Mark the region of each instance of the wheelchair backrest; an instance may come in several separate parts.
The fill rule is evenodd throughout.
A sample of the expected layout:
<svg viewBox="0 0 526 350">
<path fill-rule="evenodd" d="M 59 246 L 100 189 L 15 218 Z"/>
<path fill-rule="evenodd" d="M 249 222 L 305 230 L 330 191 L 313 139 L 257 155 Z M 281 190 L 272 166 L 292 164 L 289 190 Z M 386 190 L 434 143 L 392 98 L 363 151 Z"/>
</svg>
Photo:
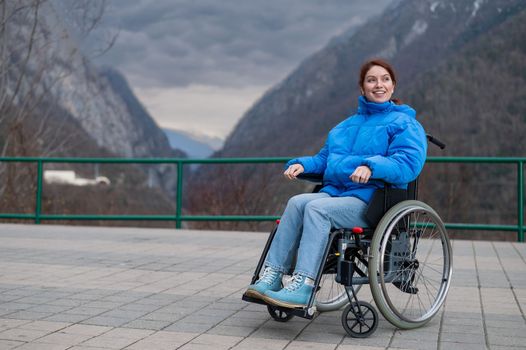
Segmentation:
<svg viewBox="0 0 526 350">
<path fill-rule="evenodd" d="M 378 223 L 386 212 L 393 206 L 402 201 L 412 199 L 416 200 L 418 192 L 418 179 L 416 179 L 409 183 L 407 189 L 398 189 L 390 187 L 387 183 L 383 189 L 377 189 L 368 205 L 365 217 L 370 227 L 372 228 L 376 227 Z"/>
</svg>

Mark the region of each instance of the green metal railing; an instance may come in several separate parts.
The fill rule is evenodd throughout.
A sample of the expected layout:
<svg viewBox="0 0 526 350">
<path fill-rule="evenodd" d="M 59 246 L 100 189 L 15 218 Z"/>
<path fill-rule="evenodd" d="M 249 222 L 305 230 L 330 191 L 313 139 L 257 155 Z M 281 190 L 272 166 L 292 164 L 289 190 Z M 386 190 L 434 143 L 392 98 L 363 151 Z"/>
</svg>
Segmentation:
<svg viewBox="0 0 526 350">
<path fill-rule="evenodd" d="M 43 158 L 21 157 L 0 157 L 0 162 L 12 162 L 37 163 L 37 181 L 35 213 L 31 214 L 12 214 L 0 213 L 0 219 L 25 219 L 34 220 L 37 225 L 43 220 L 132 220 L 175 221 L 177 228 L 181 228 L 183 221 L 274 221 L 280 217 L 274 216 L 238 215 L 182 215 L 183 183 L 183 169 L 185 164 L 234 164 L 249 163 L 254 164 L 285 163 L 291 157 L 257 158 L 228 158 L 206 159 L 172 159 L 160 158 L 138 159 L 106 158 Z M 45 163 L 83 163 L 136 164 L 175 164 L 177 168 L 176 209 L 174 215 L 58 215 L 42 214 L 42 205 L 43 169 Z M 526 229 L 524 225 L 524 166 L 526 158 L 512 157 L 429 157 L 427 163 L 467 163 L 490 164 L 515 164 L 517 168 L 517 225 L 474 224 L 458 223 L 445 223 L 446 227 L 452 229 L 469 230 L 506 231 L 516 232 L 518 242 L 524 242 L 524 233 Z"/>
</svg>

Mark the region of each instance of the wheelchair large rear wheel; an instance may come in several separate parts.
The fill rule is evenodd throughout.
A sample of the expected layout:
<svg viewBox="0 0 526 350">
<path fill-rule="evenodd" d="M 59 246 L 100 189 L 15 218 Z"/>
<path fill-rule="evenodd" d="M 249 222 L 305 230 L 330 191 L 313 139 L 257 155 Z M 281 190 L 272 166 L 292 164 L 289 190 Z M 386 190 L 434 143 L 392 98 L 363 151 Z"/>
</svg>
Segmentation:
<svg viewBox="0 0 526 350">
<path fill-rule="evenodd" d="M 405 330 L 419 327 L 429 322 L 438 311 L 444 302 L 450 285 L 452 272 L 452 248 L 444 224 L 436 212 L 428 205 L 419 201 L 408 200 L 397 204 L 388 211 L 380 221 L 375 231 L 371 245 L 371 256 L 369 260 L 369 278 L 371 291 L 376 305 L 385 318 L 395 326 Z"/>
</svg>

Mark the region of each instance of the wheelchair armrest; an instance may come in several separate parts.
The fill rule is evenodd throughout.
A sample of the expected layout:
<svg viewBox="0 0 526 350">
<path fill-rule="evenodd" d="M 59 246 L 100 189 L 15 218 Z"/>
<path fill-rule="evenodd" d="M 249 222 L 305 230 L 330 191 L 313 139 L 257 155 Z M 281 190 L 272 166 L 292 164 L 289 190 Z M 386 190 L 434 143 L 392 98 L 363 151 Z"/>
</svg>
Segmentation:
<svg viewBox="0 0 526 350">
<path fill-rule="evenodd" d="M 297 176 L 298 179 L 321 184 L 323 181 L 323 174 L 307 173 L 302 173 Z"/>
</svg>

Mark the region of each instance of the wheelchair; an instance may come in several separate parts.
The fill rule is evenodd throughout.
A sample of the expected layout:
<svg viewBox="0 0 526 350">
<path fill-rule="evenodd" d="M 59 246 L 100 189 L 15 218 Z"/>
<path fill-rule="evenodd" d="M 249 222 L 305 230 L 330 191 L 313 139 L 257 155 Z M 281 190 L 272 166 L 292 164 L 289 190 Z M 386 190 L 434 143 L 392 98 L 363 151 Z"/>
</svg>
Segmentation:
<svg viewBox="0 0 526 350">
<path fill-rule="evenodd" d="M 446 298 L 450 286 L 452 274 L 452 248 L 446 229 L 439 215 L 427 204 L 417 200 L 418 190 L 418 178 L 408 185 L 407 190 L 393 188 L 385 182 L 383 188 L 376 190 L 366 212 L 368 227 L 345 228 L 332 230 L 318 271 L 314 291 L 307 306 L 302 308 L 284 308 L 268 304 L 262 300 L 243 295 L 242 300 L 266 305 L 271 317 L 276 321 L 285 322 L 296 316 L 312 319 L 317 312 L 335 311 L 344 307 L 341 317 L 342 326 L 351 337 L 362 338 L 370 336 L 377 329 L 379 318 L 378 313 L 372 304 L 358 299 L 358 293 L 362 286 L 368 284 L 375 304 L 386 320 L 396 327 L 402 329 L 413 329 L 425 325 L 436 315 Z M 279 225 L 277 220 L 277 224 L 270 234 L 256 268 L 251 283 L 255 283 L 259 278 L 266 256 Z M 322 186 L 322 175 L 302 174 L 297 178 L 318 183 L 312 192 L 317 192 Z M 427 135 L 428 140 L 442 149 L 446 146 L 431 135 Z"/>
</svg>

